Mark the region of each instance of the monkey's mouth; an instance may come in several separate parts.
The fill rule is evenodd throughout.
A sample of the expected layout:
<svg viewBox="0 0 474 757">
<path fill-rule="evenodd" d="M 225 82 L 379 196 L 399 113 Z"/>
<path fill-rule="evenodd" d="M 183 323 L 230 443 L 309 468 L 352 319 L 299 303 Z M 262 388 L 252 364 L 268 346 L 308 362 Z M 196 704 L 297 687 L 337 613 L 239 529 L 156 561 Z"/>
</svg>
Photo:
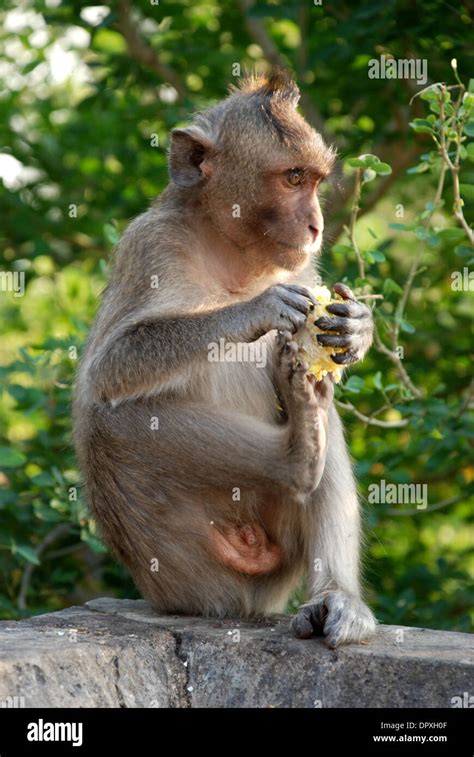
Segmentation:
<svg viewBox="0 0 474 757">
<path fill-rule="evenodd" d="M 310 242 L 302 242 L 298 243 L 294 242 L 288 242 L 280 240 L 277 243 L 278 246 L 291 251 L 299 253 L 310 254 L 318 253 L 321 248 L 321 244 L 319 238 L 318 239 Z"/>
<path fill-rule="evenodd" d="M 279 241 L 278 240 L 277 245 L 294 251 L 303 251 L 307 246 L 307 245 L 303 243 L 287 242 L 283 241 Z"/>
</svg>

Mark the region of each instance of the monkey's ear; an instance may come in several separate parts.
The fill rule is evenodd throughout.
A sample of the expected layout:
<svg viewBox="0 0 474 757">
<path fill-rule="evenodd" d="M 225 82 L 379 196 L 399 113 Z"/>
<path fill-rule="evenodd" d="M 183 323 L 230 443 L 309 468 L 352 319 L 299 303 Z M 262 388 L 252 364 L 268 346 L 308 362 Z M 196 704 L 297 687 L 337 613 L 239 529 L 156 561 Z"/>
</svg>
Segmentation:
<svg viewBox="0 0 474 757">
<path fill-rule="evenodd" d="M 173 129 L 171 133 L 171 143 L 169 157 L 169 169 L 171 178 L 176 185 L 183 187 L 191 187 L 197 185 L 209 175 L 209 165 L 203 165 L 211 153 L 213 146 L 211 139 L 202 131 L 198 128 L 192 126 L 184 129 Z"/>
</svg>

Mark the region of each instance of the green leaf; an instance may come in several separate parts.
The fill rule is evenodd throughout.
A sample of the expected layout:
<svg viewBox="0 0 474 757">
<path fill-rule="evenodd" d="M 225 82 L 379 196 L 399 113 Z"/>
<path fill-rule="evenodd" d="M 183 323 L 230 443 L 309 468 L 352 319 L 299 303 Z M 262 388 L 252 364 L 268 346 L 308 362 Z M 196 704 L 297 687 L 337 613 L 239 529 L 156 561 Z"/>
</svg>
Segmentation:
<svg viewBox="0 0 474 757">
<path fill-rule="evenodd" d="M 15 468 L 23 466 L 26 463 L 27 459 L 25 455 L 17 450 L 7 447 L 0 447 L 0 468 Z"/>
<path fill-rule="evenodd" d="M 11 550 L 13 555 L 18 554 L 29 562 L 36 565 L 40 565 L 40 560 L 39 560 L 35 549 L 28 545 L 24 544 L 19 544 L 12 542 Z"/>
<path fill-rule="evenodd" d="M 389 168 L 389 172 L 391 172 L 390 166 L 387 164 L 383 164 L 377 156 L 372 154 L 363 154 L 355 158 L 351 158 L 346 161 L 347 165 L 356 168 L 360 168 L 371 169 L 375 170 L 375 165 L 381 165 Z"/>
<path fill-rule="evenodd" d="M 85 542 L 89 546 L 93 552 L 102 554 L 107 552 L 107 549 L 100 539 L 91 534 L 85 527 L 81 531 L 81 540 Z"/>
<path fill-rule="evenodd" d="M 415 132 L 420 133 L 425 133 L 434 134 L 433 128 L 430 122 L 426 119 L 421 119 L 417 118 L 410 122 L 409 121 L 409 125 Z"/>
<path fill-rule="evenodd" d="M 427 162 L 432 164 L 439 160 L 439 156 L 437 152 L 433 150 L 427 153 L 423 153 L 420 157 L 421 162 L 422 161 Z"/>
<path fill-rule="evenodd" d="M 425 227 L 426 226 L 419 226 L 414 229 L 416 235 L 418 239 L 423 240 L 427 240 L 431 235 L 431 231 L 430 229 Z"/>
<path fill-rule="evenodd" d="M 99 266 L 101 273 L 105 276 L 109 276 L 110 272 L 110 266 L 108 262 L 104 259 L 102 257 L 99 261 Z"/>
<path fill-rule="evenodd" d="M 64 518 L 63 514 L 57 512 L 47 505 L 36 500 L 33 504 L 34 509 L 35 517 L 42 521 L 53 523 L 61 522 Z"/>
<path fill-rule="evenodd" d="M 406 172 L 406 173 L 411 175 L 416 174 L 420 174 L 425 172 L 429 170 L 430 166 L 428 162 L 422 162 L 416 166 L 408 168 Z"/>
<path fill-rule="evenodd" d="M 421 93 L 420 94 L 420 98 L 427 101 L 433 101 L 438 99 L 440 89 L 439 88 L 439 84 L 432 85 Z"/>
<path fill-rule="evenodd" d="M 126 43 L 122 35 L 115 31 L 103 28 L 98 31 L 93 37 L 92 43 L 92 47 L 109 54 L 123 54 L 126 50 Z"/>
<path fill-rule="evenodd" d="M 354 168 L 365 167 L 365 162 L 359 158 L 351 158 L 346 161 L 347 165 Z"/>
<path fill-rule="evenodd" d="M 416 330 L 414 326 L 405 320 L 403 318 L 400 322 L 400 329 L 406 333 L 412 334 L 415 333 Z"/>
<path fill-rule="evenodd" d="M 465 198 L 469 200 L 473 200 L 474 198 L 474 185 L 472 184 L 460 184 L 460 193 L 462 198 Z"/>
<path fill-rule="evenodd" d="M 465 245 L 462 244 L 457 246 L 454 249 L 455 254 L 460 257 L 465 258 L 469 258 L 474 255 L 474 249 Z"/>
<path fill-rule="evenodd" d="M 378 175 L 389 175 L 393 172 L 389 164 L 382 162 L 380 162 L 373 165 L 372 168 Z"/>
<path fill-rule="evenodd" d="M 440 244 L 440 240 L 437 233 L 431 229 L 430 230 L 430 234 L 428 238 L 426 240 L 427 245 L 431 248 L 435 248 L 439 246 Z"/>
<path fill-rule="evenodd" d="M 465 233 L 462 229 L 453 227 L 449 228 L 443 229 L 437 232 L 439 238 L 444 242 L 449 244 L 453 244 L 461 242 L 465 240 Z"/>
<path fill-rule="evenodd" d="M 108 243 L 112 246 L 114 246 L 118 244 L 120 237 L 119 233 L 115 226 L 110 223 L 106 223 L 103 227 L 103 231 L 104 237 Z"/>
<path fill-rule="evenodd" d="M 372 250 L 371 253 L 372 256 L 376 263 L 377 262 L 384 262 L 386 258 L 383 252 L 379 250 Z"/>
<path fill-rule="evenodd" d="M 382 375 L 381 371 L 377 371 L 373 377 L 373 381 L 374 385 L 378 390 L 383 391 L 382 376 Z"/>
<path fill-rule="evenodd" d="M 81 173 L 87 176 L 99 173 L 102 169 L 102 165 L 101 161 L 94 157 L 85 157 L 80 160 L 79 166 Z"/>
<path fill-rule="evenodd" d="M 467 157 L 469 160 L 474 162 L 474 142 L 471 142 L 466 145 L 465 149 Z"/>
<path fill-rule="evenodd" d="M 371 168 L 368 168 L 364 170 L 363 177 L 363 183 L 368 183 L 374 179 L 375 179 L 377 175 L 375 171 Z"/>
<path fill-rule="evenodd" d="M 392 293 L 398 294 L 402 294 L 403 290 L 394 280 L 390 278 L 385 278 L 383 286 L 383 292 L 386 296 Z"/>
<path fill-rule="evenodd" d="M 468 122 L 464 127 L 464 132 L 467 136 L 472 137 L 474 137 L 474 122 Z"/>
<path fill-rule="evenodd" d="M 50 487 L 54 485 L 54 479 L 48 471 L 44 471 L 39 474 L 34 476 L 31 480 L 32 484 L 41 488 Z"/>
<path fill-rule="evenodd" d="M 339 253 L 348 254 L 352 252 L 352 248 L 348 245 L 342 244 L 335 244 L 332 248 L 332 252 Z"/>
<path fill-rule="evenodd" d="M 364 387 L 365 383 L 364 379 L 355 375 L 353 375 L 344 383 L 343 388 L 349 392 L 358 394 L 361 390 Z"/>
</svg>

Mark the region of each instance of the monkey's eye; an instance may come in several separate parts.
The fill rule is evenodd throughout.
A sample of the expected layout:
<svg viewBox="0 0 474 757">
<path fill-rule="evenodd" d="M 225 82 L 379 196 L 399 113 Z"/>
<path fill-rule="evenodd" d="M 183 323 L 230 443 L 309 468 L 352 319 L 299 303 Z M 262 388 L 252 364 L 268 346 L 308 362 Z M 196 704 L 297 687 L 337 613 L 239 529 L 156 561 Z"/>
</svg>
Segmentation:
<svg viewBox="0 0 474 757">
<path fill-rule="evenodd" d="M 295 187 L 301 185 L 303 182 L 304 177 L 304 173 L 303 169 L 297 168 L 291 168 L 286 174 L 286 180 L 290 185 Z"/>
</svg>

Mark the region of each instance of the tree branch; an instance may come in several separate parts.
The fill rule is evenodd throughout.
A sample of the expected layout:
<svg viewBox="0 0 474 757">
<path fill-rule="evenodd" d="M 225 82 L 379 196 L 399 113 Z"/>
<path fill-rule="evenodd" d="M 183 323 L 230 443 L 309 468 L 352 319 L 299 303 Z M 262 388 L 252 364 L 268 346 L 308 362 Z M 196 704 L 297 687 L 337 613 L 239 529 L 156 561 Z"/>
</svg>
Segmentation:
<svg viewBox="0 0 474 757">
<path fill-rule="evenodd" d="M 335 400 L 335 404 L 339 407 L 348 411 L 349 411 L 365 424 L 375 426 L 382 428 L 402 428 L 407 426 L 409 422 L 408 419 L 404 419 L 397 421 L 381 421 L 373 417 L 366 416 L 356 409 L 352 403 L 344 403 L 338 400 Z"/>
<path fill-rule="evenodd" d="M 237 0 L 247 29 L 248 33 L 261 48 L 266 58 L 272 65 L 284 68 L 288 68 L 288 63 L 280 52 L 277 46 L 268 33 L 262 21 L 258 18 L 252 17 L 251 10 L 255 4 L 255 0 Z M 301 102 L 303 111 L 306 113 L 308 119 L 312 124 L 322 135 L 326 139 L 328 139 L 324 129 L 324 123 L 320 113 L 307 93 L 301 92 Z"/>
<path fill-rule="evenodd" d="M 370 211 L 385 194 L 399 177 L 418 157 L 422 153 L 424 148 L 418 145 L 414 145 L 407 150 L 406 143 L 403 147 L 398 143 L 394 145 L 380 145 L 379 149 L 373 149 L 382 162 L 388 162 L 392 168 L 392 172 L 389 176 L 383 177 L 378 181 L 377 186 L 367 195 L 362 206 L 359 211 L 358 216 L 360 218 Z M 333 190 L 331 194 L 327 199 L 328 209 L 332 217 L 336 216 L 343 212 L 347 203 L 354 191 L 354 180 L 352 176 L 342 180 Z M 333 242 L 337 240 L 343 231 L 347 221 L 346 216 L 341 219 L 328 224 L 328 234 Z M 347 216 L 347 211 L 343 214 Z"/>
<path fill-rule="evenodd" d="M 460 168 L 460 156 L 461 142 L 460 138 L 457 144 L 455 157 L 453 162 L 449 155 L 449 139 L 446 135 L 444 107 L 444 102 L 441 97 L 440 106 L 440 119 L 441 123 L 440 138 L 440 152 L 444 162 L 444 167 L 448 167 L 450 171 L 452 179 L 454 200 L 453 207 L 453 211 L 456 218 L 463 228 L 471 244 L 474 245 L 474 230 L 468 225 L 463 212 L 463 202 L 460 192 L 459 174 Z M 464 87 L 461 83 L 460 95 L 457 105 L 456 112 L 461 104 L 464 91 Z M 443 93 L 447 90 L 443 84 Z"/>
<path fill-rule="evenodd" d="M 435 511 L 456 503 L 465 499 L 465 495 L 458 495 L 439 502 L 435 504 L 430 507 L 423 509 L 418 508 L 404 511 L 400 511 L 395 509 L 391 509 L 387 510 L 384 514 L 388 515 L 399 516 L 410 516 L 422 513 L 426 513 Z"/>
<path fill-rule="evenodd" d="M 396 345 L 394 350 L 388 348 L 383 342 L 378 332 L 377 328 L 374 328 L 374 341 L 376 349 L 387 357 L 393 364 L 401 381 L 412 394 L 415 397 L 419 399 L 423 398 L 423 393 L 414 385 L 403 365 L 401 359 L 396 351 Z"/>
<path fill-rule="evenodd" d="M 187 93 L 185 84 L 181 78 L 168 64 L 161 60 L 157 52 L 143 41 L 131 17 L 132 11 L 132 7 L 129 0 L 120 0 L 118 4 L 118 16 L 117 27 L 123 36 L 127 44 L 129 55 L 137 62 L 155 71 L 163 82 L 171 84 L 177 92 L 179 99 L 184 99 Z"/>
<path fill-rule="evenodd" d="M 49 545 L 66 535 L 71 529 L 73 525 L 64 523 L 58 525 L 50 531 L 42 541 L 41 541 L 36 549 L 36 554 L 38 559 Z M 29 586 L 34 570 L 36 566 L 32 563 L 29 562 L 24 569 L 22 576 L 20 589 L 17 600 L 17 605 L 20 610 L 24 610 L 27 608 L 26 599 Z"/>
</svg>

